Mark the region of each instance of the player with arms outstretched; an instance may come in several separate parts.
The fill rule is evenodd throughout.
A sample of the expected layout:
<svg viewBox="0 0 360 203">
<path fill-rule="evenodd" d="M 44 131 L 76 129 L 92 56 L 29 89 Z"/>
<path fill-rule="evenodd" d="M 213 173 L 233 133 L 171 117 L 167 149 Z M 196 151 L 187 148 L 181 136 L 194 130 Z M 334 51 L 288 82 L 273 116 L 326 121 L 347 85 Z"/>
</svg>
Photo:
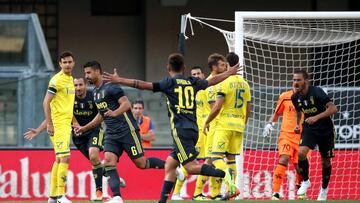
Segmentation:
<svg viewBox="0 0 360 203">
<path fill-rule="evenodd" d="M 183 56 L 177 53 L 169 55 L 167 67 L 170 76 L 158 82 L 153 83 L 137 80 L 122 78 L 109 74 L 105 74 L 105 79 L 111 82 L 130 86 L 141 89 L 153 90 L 155 92 L 162 92 L 166 95 L 167 99 L 172 135 L 174 142 L 174 148 L 166 160 L 165 173 L 165 178 L 159 202 L 161 203 L 166 202 L 169 195 L 173 187 L 175 180 L 176 167 L 181 163 L 189 174 L 198 174 L 208 176 L 225 177 L 226 184 L 230 185 L 235 191 L 236 186 L 231 181 L 231 175 L 226 171 L 220 170 L 206 164 L 200 164 L 195 160 L 198 154 L 195 148 L 195 145 L 198 139 L 198 129 L 196 123 L 196 111 L 195 97 L 197 92 L 210 86 L 218 83 L 230 76 L 236 74 L 238 66 L 232 67 L 227 71 L 208 80 L 202 80 L 192 77 L 185 77 L 183 74 L 185 68 Z"/>
<path fill-rule="evenodd" d="M 333 123 L 330 117 L 336 113 L 337 113 L 337 108 L 326 93 L 321 88 L 309 85 L 308 74 L 305 70 L 298 70 L 294 72 L 293 79 L 293 86 L 296 91 L 296 93 L 292 95 L 291 100 L 297 112 L 297 121 L 296 130 L 299 130 L 302 112 L 304 113 L 303 129 L 301 137 L 299 152 L 299 165 L 303 179 L 301 186 L 296 193 L 300 198 L 304 198 L 307 190 L 310 186 L 309 173 L 309 163 L 307 157 L 308 152 L 317 145 L 322 159 L 322 186 L 317 200 L 327 200 L 328 186 L 331 174 L 331 160 L 334 156 L 334 148 L 335 132 Z"/>
</svg>

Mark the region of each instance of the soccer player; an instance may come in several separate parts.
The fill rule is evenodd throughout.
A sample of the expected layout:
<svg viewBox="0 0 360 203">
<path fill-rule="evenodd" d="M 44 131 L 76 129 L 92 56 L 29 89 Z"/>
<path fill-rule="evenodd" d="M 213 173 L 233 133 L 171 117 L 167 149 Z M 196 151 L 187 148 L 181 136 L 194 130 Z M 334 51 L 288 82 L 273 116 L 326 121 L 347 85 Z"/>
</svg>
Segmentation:
<svg viewBox="0 0 360 203">
<path fill-rule="evenodd" d="M 120 86 L 113 84 L 104 82 L 102 78 L 102 69 L 100 64 L 96 61 L 92 61 L 84 64 L 84 71 L 86 79 L 91 83 L 95 85 L 93 92 L 94 101 L 99 112 L 93 120 L 84 126 L 74 126 L 74 133 L 81 134 L 96 127 L 103 121 L 106 123 L 106 135 L 104 139 L 104 146 L 105 156 L 104 162 L 106 174 L 110 177 L 108 181 L 114 197 L 107 202 L 109 203 L 123 203 L 120 192 L 120 182 L 118 173 L 116 167 L 118 161 L 124 150 L 137 167 L 141 169 L 156 168 L 164 168 L 165 161 L 155 158 L 148 158 L 144 157 L 144 151 L 141 144 L 138 126 L 131 111 L 131 104 Z"/>
<path fill-rule="evenodd" d="M 300 137 L 300 133 L 294 131 L 296 124 L 296 111 L 294 105 L 292 104 L 291 97 L 294 94 L 295 90 L 291 90 L 284 92 L 280 95 L 274 112 L 271 116 L 268 123 L 265 127 L 263 133 L 263 137 L 269 137 L 274 129 L 274 126 L 280 116 L 283 115 L 279 138 L 278 137 L 278 142 L 279 160 L 274 172 L 273 177 L 273 191 L 272 200 L 280 200 L 280 188 L 286 172 L 288 165 L 289 161 L 291 158 L 297 172 L 296 177 L 296 185 L 300 185 L 301 180 L 302 180 L 300 172 L 298 168 L 298 157 Z"/>
<path fill-rule="evenodd" d="M 202 130 L 202 126 L 204 119 L 208 115 L 205 112 L 205 106 L 207 102 L 206 99 L 206 94 L 205 90 L 199 90 L 196 95 L 195 99 L 196 103 L 196 118 L 198 129 L 198 140 L 195 146 L 196 149 L 199 153 L 196 159 L 200 161 L 205 161 L 205 147 L 206 137 Z M 203 187 L 209 177 L 200 175 L 197 178 L 195 190 L 193 196 L 192 200 L 208 200 L 202 193 Z M 177 179 L 172 197 L 172 200 L 182 200 L 180 193 L 181 188 L 185 181 L 185 179 L 181 180 L 182 179 Z M 197 66 L 193 66 L 190 71 L 191 76 L 200 79 L 205 79 L 205 77 L 201 67 Z M 186 171 L 182 167 L 181 171 L 184 171 L 186 177 Z"/>
<path fill-rule="evenodd" d="M 70 203 L 72 202 L 65 197 L 65 189 L 70 158 L 70 149 L 71 125 L 73 117 L 73 107 L 75 96 L 75 92 L 73 78 L 71 75 L 75 64 L 75 60 L 73 54 L 70 52 L 62 52 L 59 58 L 59 65 L 61 69 L 59 72 L 50 79 L 48 89 L 43 102 L 43 107 L 46 120 L 47 132 L 49 135 L 54 148 L 56 159 L 52 167 L 51 173 L 50 196 L 47 203 Z"/>
<path fill-rule="evenodd" d="M 103 149 L 103 138 L 104 134 L 103 130 L 100 125 L 93 129 L 84 133 L 80 135 L 76 135 L 75 133 L 72 133 L 72 140 L 75 145 L 85 157 L 89 160 L 92 165 L 93 170 L 92 171 L 95 182 L 96 188 L 96 196 L 93 200 L 102 200 L 102 186 L 103 166 L 100 159 L 100 153 Z M 98 112 L 95 104 L 93 99 L 92 92 L 87 89 L 87 84 L 84 78 L 74 78 L 75 93 L 75 97 L 74 108 L 73 114 L 75 118 L 73 121 L 73 125 L 85 125 L 94 119 Z M 25 138 L 30 140 L 39 135 L 42 131 L 46 129 L 46 121 L 44 121 L 37 129 L 29 128 L 25 134 Z M 125 187 L 125 181 L 120 177 L 121 187 Z"/>
<path fill-rule="evenodd" d="M 151 142 L 155 140 L 155 132 L 153 126 L 152 121 L 150 117 L 144 115 L 144 104 L 143 100 L 139 100 L 141 99 L 137 100 L 132 103 L 132 111 L 135 118 L 137 122 L 140 129 L 141 143 L 143 147 L 151 147 L 152 145 L 152 143 Z"/>
<path fill-rule="evenodd" d="M 213 108 L 212 108 L 210 113 L 206 119 L 203 129 L 204 131 L 209 130 L 210 122 L 217 116 L 219 116 L 219 122 L 217 122 L 213 141 L 212 153 L 213 165 L 217 168 L 224 170 L 231 169 L 233 176 L 233 182 L 235 182 L 236 174 L 236 165 L 235 156 L 239 154 L 241 149 L 243 135 L 250 112 L 251 104 L 250 106 L 251 97 L 250 88 L 247 82 L 240 76 L 234 75 L 221 82 L 217 90 L 217 98 Z M 223 196 L 222 200 L 228 200 L 238 195 L 240 191 L 233 192 L 228 187 L 228 192 Z M 234 53 L 230 53 L 227 55 L 228 61 L 238 61 L 238 56 Z M 226 164 L 222 157 L 226 156 Z"/>
<path fill-rule="evenodd" d="M 183 74 L 185 68 L 183 56 L 177 52 L 169 55 L 167 67 L 170 76 L 160 81 L 152 83 L 138 80 L 122 78 L 117 76 L 105 73 L 105 79 L 111 82 L 130 86 L 141 89 L 152 90 L 155 92 L 162 92 L 166 95 L 173 139 L 175 145 L 170 155 L 166 160 L 165 173 L 165 177 L 159 203 L 166 202 L 169 195 L 174 185 L 177 166 L 181 163 L 188 173 L 219 177 L 225 177 L 226 184 L 231 185 L 232 192 L 238 189 L 231 181 L 231 176 L 228 171 L 220 170 L 206 164 L 200 164 L 195 160 L 198 154 L 195 148 L 195 145 L 198 139 L 198 129 L 196 123 L 196 110 L 195 97 L 197 92 L 210 86 L 218 83 L 230 76 L 236 74 L 237 66 L 232 67 L 227 71 L 208 80 L 202 80 L 192 77 L 185 77 Z"/>
<path fill-rule="evenodd" d="M 300 144 L 299 153 L 299 165 L 303 180 L 300 187 L 297 192 L 298 198 L 305 198 L 307 189 L 310 187 L 309 172 L 309 163 L 307 157 L 308 152 L 317 145 L 322 159 L 322 186 L 317 200 L 327 200 L 328 186 L 331 174 L 331 160 L 334 156 L 334 148 L 335 132 L 333 123 L 330 117 L 336 113 L 337 113 L 337 108 L 326 93 L 321 88 L 309 85 L 309 78 L 308 73 L 304 70 L 298 70 L 294 72 L 293 79 L 293 86 L 296 92 L 292 95 L 291 100 L 297 112 L 297 124 L 295 130 L 299 132 L 299 127 L 301 119 L 301 112 L 304 112 L 304 120 L 302 124 L 303 128 Z"/>
</svg>

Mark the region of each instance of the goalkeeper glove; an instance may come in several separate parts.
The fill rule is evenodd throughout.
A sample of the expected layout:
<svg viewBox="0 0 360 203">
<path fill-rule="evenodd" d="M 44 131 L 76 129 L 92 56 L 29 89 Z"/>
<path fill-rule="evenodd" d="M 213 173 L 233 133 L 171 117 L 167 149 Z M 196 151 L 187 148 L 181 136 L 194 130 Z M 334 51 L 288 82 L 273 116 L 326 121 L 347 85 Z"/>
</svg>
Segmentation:
<svg viewBox="0 0 360 203">
<path fill-rule="evenodd" d="M 274 125 L 272 123 L 268 123 L 268 125 L 267 123 L 264 129 L 263 134 L 262 134 L 264 138 L 266 138 L 270 136 L 272 131 L 274 130 Z"/>
</svg>

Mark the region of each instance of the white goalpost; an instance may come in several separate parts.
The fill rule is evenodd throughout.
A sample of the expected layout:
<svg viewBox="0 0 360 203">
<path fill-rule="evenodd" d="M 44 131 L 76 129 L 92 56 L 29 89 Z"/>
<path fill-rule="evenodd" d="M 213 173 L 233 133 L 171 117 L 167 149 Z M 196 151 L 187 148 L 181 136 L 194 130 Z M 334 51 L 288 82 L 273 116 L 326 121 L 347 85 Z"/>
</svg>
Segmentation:
<svg viewBox="0 0 360 203">
<path fill-rule="evenodd" d="M 237 182 L 241 189 L 241 199 L 269 199 L 272 194 L 272 174 L 278 160 L 277 141 L 281 120 L 276 124 L 277 128 L 268 141 L 261 137 L 262 130 L 274 110 L 278 97 L 281 92 L 291 89 L 293 71 L 301 68 L 309 71 L 311 84 L 322 88 L 326 91 L 340 111 L 333 118 L 336 129 L 336 135 L 335 157 L 332 161 L 332 174 L 329 186 L 328 199 L 340 200 L 353 199 L 360 199 L 360 12 L 235 12 L 234 31 L 227 31 L 212 25 L 209 21 L 222 19 L 215 19 L 196 17 L 187 14 L 186 18 L 191 26 L 192 34 L 195 29 L 191 22 L 197 22 L 217 30 L 225 36 L 229 51 L 235 51 L 240 57 L 240 63 L 243 67 L 243 77 L 250 83 L 252 94 L 252 112 L 247 127 L 243 142 L 243 151 L 237 160 L 238 171 Z M 312 185 L 307 194 L 309 199 L 316 199 L 321 185 L 321 161 L 319 153 L 315 150 L 311 153 L 310 162 L 310 178 Z M 286 180 L 283 183 L 281 196 L 285 199 L 296 199 L 295 172 L 290 162 Z"/>
</svg>

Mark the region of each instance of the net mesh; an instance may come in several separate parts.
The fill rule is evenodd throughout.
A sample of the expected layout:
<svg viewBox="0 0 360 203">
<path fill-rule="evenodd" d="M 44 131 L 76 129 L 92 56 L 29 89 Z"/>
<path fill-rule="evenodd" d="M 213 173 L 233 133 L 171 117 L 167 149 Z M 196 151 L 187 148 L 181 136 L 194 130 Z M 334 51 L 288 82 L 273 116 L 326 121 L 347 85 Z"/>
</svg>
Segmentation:
<svg viewBox="0 0 360 203">
<path fill-rule="evenodd" d="M 360 131 L 359 121 L 360 111 L 360 98 L 356 96 L 360 94 L 360 20 L 295 19 L 269 20 L 259 20 L 244 20 L 244 62 L 245 76 L 252 89 L 252 113 L 247 128 L 247 134 L 244 141 L 244 179 L 244 198 L 269 198 L 272 194 L 272 174 L 278 161 L 277 149 L 277 142 L 281 120 L 277 124 L 277 128 L 269 140 L 262 138 L 261 134 L 266 123 L 274 110 L 279 95 L 283 92 L 291 89 L 293 71 L 300 68 L 306 69 L 310 75 L 310 84 L 322 87 L 328 94 L 340 111 L 333 118 L 337 133 L 336 142 L 336 156 L 332 161 L 333 170 L 329 187 L 328 199 L 359 199 L 360 165 L 359 141 Z M 320 155 L 315 151 L 311 152 L 310 165 L 310 178 L 312 185 L 307 193 L 308 199 L 316 199 L 321 187 L 322 172 Z M 289 163 L 290 167 L 283 185 L 282 196 L 286 199 L 295 199 L 296 190 L 295 185 L 295 174 L 293 166 Z"/>
<path fill-rule="evenodd" d="M 278 98 L 281 93 L 290 89 L 292 85 L 292 77 L 294 70 L 301 68 L 307 70 L 310 75 L 310 84 L 323 88 L 328 94 L 338 108 L 339 112 L 333 116 L 336 132 L 335 157 L 332 161 L 332 174 L 329 186 L 328 199 L 360 199 L 360 95 L 360 20 L 348 19 L 317 19 L 312 19 L 243 19 L 243 50 L 244 76 L 251 86 L 252 94 L 252 110 L 245 134 L 241 167 L 243 167 L 243 173 L 237 181 L 242 182 L 243 188 L 242 199 L 269 199 L 272 194 L 272 176 L 274 169 L 278 162 L 277 144 L 281 118 L 276 125 L 276 129 L 269 140 L 261 137 L 263 129 L 274 110 Z M 321 187 L 321 180 L 322 174 L 320 154 L 315 150 L 309 155 L 311 188 L 307 192 L 308 199 L 316 199 Z M 295 174 L 294 168 L 290 162 L 281 190 L 281 196 L 285 199 L 296 199 Z M 225 38 L 230 52 L 235 50 L 235 32 L 226 31 L 208 24 L 202 23 L 221 32 Z"/>
</svg>

